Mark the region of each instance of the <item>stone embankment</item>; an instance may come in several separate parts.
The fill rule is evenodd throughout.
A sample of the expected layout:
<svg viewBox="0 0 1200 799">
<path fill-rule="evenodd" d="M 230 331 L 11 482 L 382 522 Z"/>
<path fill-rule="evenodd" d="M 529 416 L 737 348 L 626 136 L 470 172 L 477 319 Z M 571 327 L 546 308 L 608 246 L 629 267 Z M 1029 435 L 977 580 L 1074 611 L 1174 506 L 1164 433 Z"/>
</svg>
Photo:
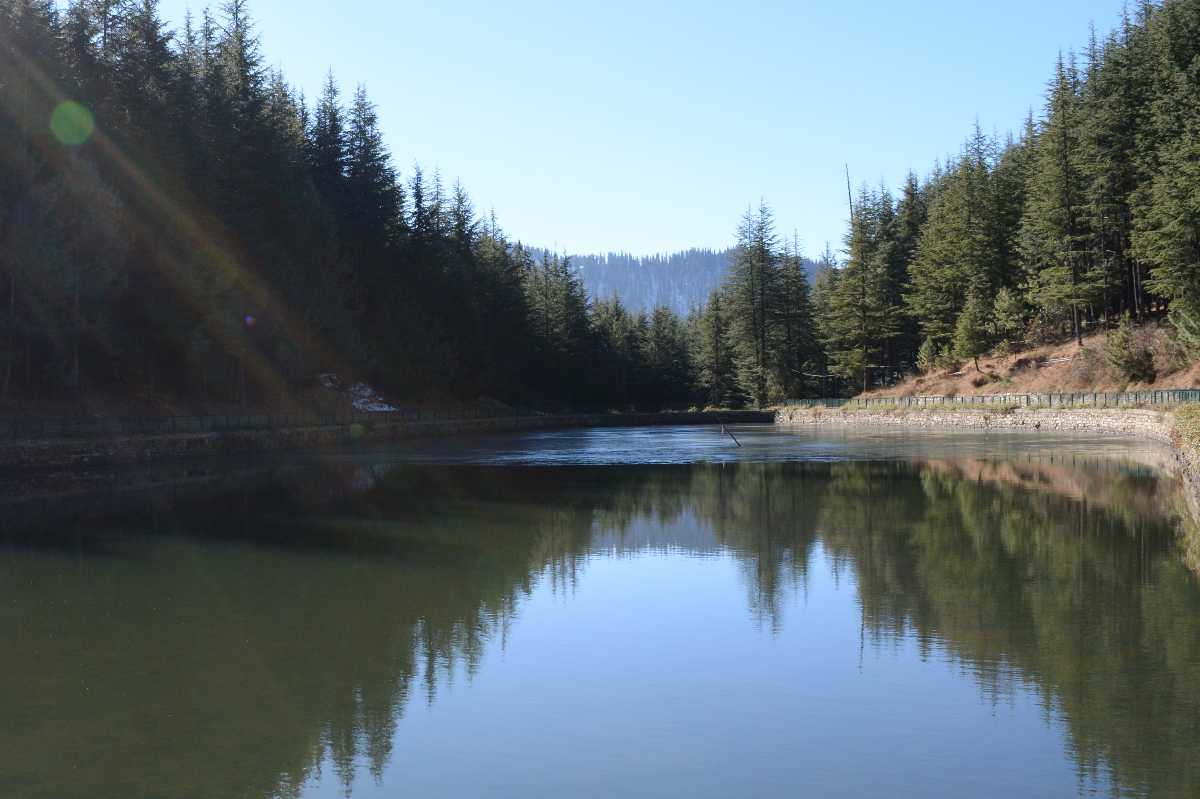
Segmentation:
<svg viewBox="0 0 1200 799">
<path fill-rule="evenodd" d="M 1179 473 L 1187 488 L 1186 492 L 1194 521 L 1200 524 L 1200 449 L 1187 445 L 1176 424 L 1175 414 L 1168 410 L 1122 409 L 887 409 L 858 409 L 794 408 L 785 407 L 776 414 L 776 424 L 794 427 L 855 428 L 887 427 L 920 430 L 970 429 L 975 431 L 998 430 L 1024 430 L 1032 432 L 1072 432 L 1129 437 L 1159 442 L 1170 447 Z"/>
<path fill-rule="evenodd" d="M 1172 444 L 1175 428 L 1173 415 L 1168 411 L 1129 409 L 978 409 L 953 407 L 945 409 L 868 409 L 784 408 L 777 412 L 776 424 L 795 426 L 852 427 L 888 426 L 915 429 L 969 428 L 978 430 L 995 429 L 1015 429 L 1077 432 L 1147 438 Z"/>
<path fill-rule="evenodd" d="M 427 421 L 391 421 L 255 430 L 110 437 L 28 440 L 0 443 L 0 467 L 40 467 L 69 468 L 78 466 L 128 464 L 207 456 L 361 447 L 417 438 L 481 434 L 535 429 L 769 423 L 774 420 L 773 412 L 735 411 L 727 412 L 685 412 L 557 415 Z"/>
</svg>

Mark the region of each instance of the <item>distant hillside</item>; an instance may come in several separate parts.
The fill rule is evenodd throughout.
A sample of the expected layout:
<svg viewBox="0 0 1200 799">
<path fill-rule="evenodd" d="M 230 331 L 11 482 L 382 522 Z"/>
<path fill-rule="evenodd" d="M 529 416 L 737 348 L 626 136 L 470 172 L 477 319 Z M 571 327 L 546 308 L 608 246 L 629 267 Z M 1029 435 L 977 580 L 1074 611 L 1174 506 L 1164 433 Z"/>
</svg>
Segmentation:
<svg viewBox="0 0 1200 799">
<path fill-rule="evenodd" d="M 639 257 L 624 253 L 609 253 L 605 255 L 571 255 L 571 262 L 581 275 L 586 290 L 591 298 L 607 298 L 616 294 L 630 310 L 651 310 L 660 305 L 668 307 L 682 315 L 704 304 L 712 290 L 719 287 L 728 269 L 733 250 L 690 249 L 682 252 Z M 811 282 L 816 264 L 805 261 Z"/>
</svg>

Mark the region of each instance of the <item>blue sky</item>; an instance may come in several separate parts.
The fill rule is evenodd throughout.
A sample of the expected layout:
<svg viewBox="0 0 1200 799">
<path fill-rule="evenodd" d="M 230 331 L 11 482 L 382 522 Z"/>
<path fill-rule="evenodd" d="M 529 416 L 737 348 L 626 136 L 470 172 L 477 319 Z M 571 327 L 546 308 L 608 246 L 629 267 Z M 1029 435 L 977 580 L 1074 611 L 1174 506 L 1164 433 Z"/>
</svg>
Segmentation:
<svg viewBox="0 0 1200 799">
<path fill-rule="evenodd" d="M 986 131 L 1018 129 L 1030 105 L 1039 106 L 1058 51 L 1085 48 L 1091 20 L 1103 35 L 1118 22 L 1123 0 L 1010 0 L 1003 2 L 840 0 L 777 2 L 562 2 L 463 0 L 453 3 L 383 0 L 256 0 L 251 5 L 268 60 L 313 98 L 330 67 L 347 92 L 363 82 L 375 101 L 395 162 L 406 175 L 414 161 L 464 183 L 481 209 L 495 208 L 501 225 L 516 239 L 569 252 L 621 250 L 644 254 L 694 246 L 728 246 L 742 210 L 762 198 L 776 210 L 780 231 L 797 232 L 807 253 L 816 255 L 828 240 L 839 247 L 847 218 L 843 164 L 848 161 L 854 182 L 898 184 L 910 167 L 926 173 L 936 159 L 956 151 L 977 118 Z M 198 12 L 205 4 L 189 0 L 162 0 L 162 13 L 176 26 L 188 6 Z"/>
</svg>

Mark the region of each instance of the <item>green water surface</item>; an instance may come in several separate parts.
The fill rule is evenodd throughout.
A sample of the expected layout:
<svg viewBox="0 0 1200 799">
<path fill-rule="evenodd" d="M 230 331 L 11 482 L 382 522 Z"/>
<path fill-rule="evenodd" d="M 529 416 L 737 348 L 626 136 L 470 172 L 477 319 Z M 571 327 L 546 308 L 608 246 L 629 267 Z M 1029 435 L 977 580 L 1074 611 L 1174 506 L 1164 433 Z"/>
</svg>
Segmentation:
<svg viewBox="0 0 1200 799">
<path fill-rule="evenodd" d="M 1163 456 L 1139 445 L 1082 438 L 853 436 L 740 429 L 741 449 L 712 429 L 664 428 L 530 434 L 268 464 L 188 467 L 171 474 L 102 476 L 67 495 L 0 505 L 0 797 L 67 799 L 154 797 L 939 797 L 1200 796 L 1200 587 L 1180 552 L 1188 530 L 1179 483 L 1161 470 Z"/>
</svg>

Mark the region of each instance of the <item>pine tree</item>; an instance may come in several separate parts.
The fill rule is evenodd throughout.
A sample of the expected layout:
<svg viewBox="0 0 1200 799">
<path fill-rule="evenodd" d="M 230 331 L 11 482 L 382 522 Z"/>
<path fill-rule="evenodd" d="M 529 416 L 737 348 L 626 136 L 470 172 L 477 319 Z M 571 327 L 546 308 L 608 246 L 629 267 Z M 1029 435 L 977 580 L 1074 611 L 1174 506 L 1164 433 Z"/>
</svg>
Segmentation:
<svg viewBox="0 0 1200 799">
<path fill-rule="evenodd" d="M 1030 179 L 1033 158 L 1032 145 L 1037 129 L 1031 112 L 1020 137 L 1015 140 L 1010 136 L 1002 148 L 991 172 L 989 182 L 991 232 L 990 238 L 995 249 L 998 268 L 995 274 L 996 279 L 992 289 L 1020 292 L 1025 284 L 1025 276 L 1020 266 L 1020 228 L 1027 198 L 1026 188 Z"/>
<path fill-rule="evenodd" d="M 1102 47 L 1097 43 L 1094 31 L 1089 51 L 1087 79 L 1082 89 L 1081 128 L 1082 168 L 1086 184 L 1083 213 L 1088 230 L 1092 233 L 1091 256 L 1100 285 L 1099 292 L 1102 309 L 1106 317 L 1126 311 L 1140 318 L 1142 311 L 1142 273 L 1132 248 L 1133 209 L 1132 197 L 1143 179 L 1137 155 L 1143 108 L 1149 104 L 1148 85 L 1137 78 L 1136 57 L 1130 48 L 1131 24 L 1126 14 L 1120 39 L 1115 32 Z"/>
<path fill-rule="evenodd" d="M 806 372 L 812 372 L 816 358 L 816 333 L 807 275 L 798 240 L 794 240 L 791 249 L 782 256 L 779 269 L 777 298 L 774 325 L 777 331 L 773 356 L 773 382 L 779 395 L 786 398 L 803 396 L 806 392 Z"/>
<path fill-rule="evenodd" d="M 714 291 L 698 320 L 696 335 L 696 352 L 694 358 L 696 364 L 698 385 L 707 405 L 715 407 L 727 407 L 737 403 L 739 392 L 732 349 L 730 341 L 731 323 L 726 303 L 720 291 Z"/>
<path fill-rule="evenodd" d="M 691 380 L 692 371 L 685 332 L 681 320 L 668 308 L 660 306 L 651 313 L 646 339 L 645 354 L 646 365 L 656 384 L 649 397 L 659 408 L 688 401 L 694 395 Z"/>
<path fill-rule="evenodd" d="M 927 374 L 935 368 L 938 362 L 940 354 L 936 342 L 931 338 L 926 338 L 918 350 L 916 363 L 920 372 Z"/>
<path fill-rule="evenodd" d="M 986 350 L 988 339 L 986 332 L 990 310 L 985 300 L 973 291 L 968 297 L 965 306 L 956 323 L 954 343 L 954 351 L 957 358 L 972 359 L 977 372 L 979 368 L 978 356 Z"/>
<path fill-rule="evenodd" d="M 863 188 L 853 214 L 847 248 L 848 256 L 827 299 L 829 305 L 821 319 L 822 340 L 831 372 L 847 380 L 857 382 L 865 392 L 869 388 L 872 369 L 893 364 L 884 363 L 892 353 L 891 344 L 900 334 L 901 287 L 895 283 L 899 278 L 892 264 L 896 257 L 891 199 L 886 193 L 873 194 Z"/>
<path fill-rule="evenodd" d="M 1000 258 L 1003 252 L 1003 229 L 997 222 L 996 193 L 991 186 L 992 145 L 977 128 L 957 164 L 932 186 L 934 190 L 927 221 L 910 270 L 911 285 L 905 297 L 909 311 L 918 321 L 922 336 L 933 339 L 939 348 L 948 348 L 952 343 L 956 319 L 964 306 L 969 292 L 988 297 L 1011 279 Z"/>
<path fill-rule="evenodd" d="M 1125 380 L 1144 381 L 1149 382 L 1155 378 L 1152 353 L 1142 347 L 1135 346 L 1133 327 L 1129 315 L 1124 315 L 1117 327 L 1108 334 L 1105 351 L 1105 356 L 1109 366 L 1115 373 Z"/>
<path fill-rule="evenodd" d="M 911 291 L 911 268 L 916 258 L 924 224 L 928 216 L 927 192 L 915 174 L 910 171 L 906 178 L 900 200 L 897 204 L 892 236 L 895 243 L 891 260 L 891 274 L 889 278 L 889 302 L 896 310 L 895 322 L 897 331 L 890 364 L 899 367 L 914 363 L 920 338 L 918 322 L 911 313 L 907 313 L 905 296 Z"/>
<path fill-rule="evenodd" d="M 1013 344 L 1022 334 L 1025 328 L 1027 320 L 1026 307 L 1018 292 L 1006 287 L 999 290 L 995 298 L 992 313 L 996 333 L 1005 344 Z"/>
<path fill-rule="evenodd" d="M 340 93 L 331 70 L 327 76 L 313 116 L 313 125 L 310 135 L 310 162 L 313 182 L 333 211 L 338 220 L 344 219 L 346 166 L 348 158 L 346 136 L 340 99 Z"/>
<path fill-rule="evenodd" d="M 748 209 L 738 230 L 736 253 L 729 273 L 727 290 L 732 321 L 732 339 L 739 383 L 757 406 L 764 407 L 769 401 L 771 361 L 776 333 L 776 318 L 775 304 L 778 300 L 779 254 L 772 212 L 763 202 L 756 211 Z"/>
<path fill-rule="evenodd" d="M 169 46 L 170 36 L 158 13 L 158 0 L 142 0 L 118 24 L 113 34 L 115 51 L 112 78 L 114 89 L 113 111 L 127 121 L 122 130 L 134 151 L 147 154 L 159 150 L 170 137 L 165 123 L 169 118 L 167 104 L 172 96 L 172 62 L 174 57 Z"/>
<path fill-rule="evenodd" d="M 1035 143 L 1035 171 L 1028 189 L 1028 198 L 1022 222 L 1020 249 L 1030 288 L 1031 301 L 1052 324 L 1060 319 L 1068 319 L 1072 335 L 1082 345 L 1082 314 L 1095 297 L 1087 245 L 1089 238 L 1083 215 L 1085 184 L 1080 162 L 1079 82 L 1074 66 L 1060 57 L 1048 97 L 1047 115 Z"/>
<path fill-rule="evenodd" d="M 376 111 L 363 86 L 357 87 L 342 142 L 345 148 L 340 153 L 337 146 L 341 124 L 336 99 L 336 88 L 327 85 L 323 111 L 319 110 L 323 132 L 320 140 L 314 137 L 315 149 L 328 153 L 324 161 L 331 180 L 336 183 L 336 163 L 344 160 L 345 224 L 344 243 L 357 258 L 379 258 L 383 251 L 397 239 L 401 217 L 401 194 L 379 126 Z"/>
<path fill-rule="evenodd" d="M 597 300 L 594 305 L 593 316 L 594 327 L 600 339 L 600 348 L 603 353 L 603 370 L 608 397 L 622 408 L 631 407 L 644 392 L 645 368 L 640 331 L 634 319 L 628 312 L 617 295 L 605 300 Z"/>
<path fill-rule="evenodd" d="M 1151 271 L 1145 287 L 1170 303 L 1171 317 L 1186 348 L 1200 355 L 1200 184 L 1196 183 L 1200 175 L 1200 82 L 1195 78 L 1196 30 L 1200 29 L 1200 10 L 1190 3 L 1170 3 L 1159 11 L 1152 29 L 1158 71 L 1155 77 L 1156 101 L 1153 105 L 1153 155 L 1145 159 L 1154 165 L 1153 177 L 1142 186 L 1135 201 L 1136 216 L 1133 243 L 1135 253 L 1149 265 Z"/>
</svg>

